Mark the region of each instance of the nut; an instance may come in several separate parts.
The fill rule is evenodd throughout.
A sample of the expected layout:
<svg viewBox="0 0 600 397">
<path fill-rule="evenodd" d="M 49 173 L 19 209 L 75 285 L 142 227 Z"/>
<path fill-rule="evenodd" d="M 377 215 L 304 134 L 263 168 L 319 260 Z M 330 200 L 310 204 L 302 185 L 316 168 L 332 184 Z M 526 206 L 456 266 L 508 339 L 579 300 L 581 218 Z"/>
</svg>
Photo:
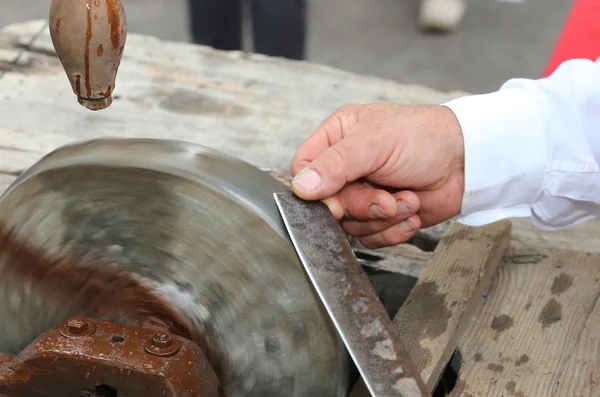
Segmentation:
<svg viewBox="0 0 600 397">
<path fill-rule="evenodd" d="M 146 344 L 144 347 L 145 351 L 151 354 L 158 356 L 169 356 L 174 354 L 178 352 L 181 344 L 179 340 L 167 333 L 156 333 Z"/>
</svg>

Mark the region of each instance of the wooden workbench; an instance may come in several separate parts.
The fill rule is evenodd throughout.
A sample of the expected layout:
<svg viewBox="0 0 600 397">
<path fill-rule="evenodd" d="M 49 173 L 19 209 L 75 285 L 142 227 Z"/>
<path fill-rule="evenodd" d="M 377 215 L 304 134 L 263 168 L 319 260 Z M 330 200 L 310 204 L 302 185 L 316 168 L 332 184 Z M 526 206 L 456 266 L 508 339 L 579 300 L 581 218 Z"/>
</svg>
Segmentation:
<svg viewBox="0 0 600 397">
<path fill-rule="evenodd" d="M 388 101 L 409 104 L 440 103 L 465 93 L 443 93 L 423 87 L 405 85 L 303 62 L 295 62 L 235 52 L 227 53 L 182 43 L 174 43 L 131 34 L 128 40 L 117 83 L 114 103 L 108 110 L 93 113 L 78 105 L 52 47 L 44 21 L 34 21 L 0 29 L 0 185 L 5 185 L 46 153 L 64 144 L 99 137 L 156 137 L 186 140 L 209 146 L 263 168 L 287 170 L 293 152 L 327 115 L 343 104 Z M 593 221 L 565 231 L 550 233 L 538 231 L 526 220 L 514 220 L 509 248 L 478 305 L 462 317 L 469 324 L 461 333 L 457 343 L 460 354 L 459 380 L 450 396 L 578 397 L 599 395 L 600 391 L 600 305 L 600 221 Z M 432 253 L 399 246 L 378 253 L 386 258 L 380 263 L 385 269 L 418 275 Z M 445 224 L 422 232 L 420 236 L 429 241 L 439 240 L 449 225 Z M 458 268 L 457 282 L 469 280 Z M 442 293 L 440 306 L 446 304 Z"/>
</svg>

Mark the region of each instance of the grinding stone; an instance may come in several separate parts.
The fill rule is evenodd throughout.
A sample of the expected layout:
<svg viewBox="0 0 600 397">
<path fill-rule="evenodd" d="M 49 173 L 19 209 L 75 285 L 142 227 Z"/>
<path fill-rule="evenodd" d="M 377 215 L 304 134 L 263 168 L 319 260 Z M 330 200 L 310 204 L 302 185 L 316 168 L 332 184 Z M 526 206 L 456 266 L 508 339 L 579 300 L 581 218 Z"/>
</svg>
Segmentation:
<svg viewBox="0 0 600 397">
<path fill-rule="evenodd" d="M 273 193 L 287 187 L 255 167 L 200 146 L 178 141 L 146 139 L 101 139 L 58 148 L 22 174 L 0 198 L 0 352 L 16 354 L 44 330 L 72 315 L 84 315 L 139 326 L 152 322 L 167 324 L 172 331 L 196 341 L 204 350 L 222 381 L 227 396 L 286 397 L 345 396 L 348 391 L 349 357 L 302 268 L 273 201 Z"/>
</svg>

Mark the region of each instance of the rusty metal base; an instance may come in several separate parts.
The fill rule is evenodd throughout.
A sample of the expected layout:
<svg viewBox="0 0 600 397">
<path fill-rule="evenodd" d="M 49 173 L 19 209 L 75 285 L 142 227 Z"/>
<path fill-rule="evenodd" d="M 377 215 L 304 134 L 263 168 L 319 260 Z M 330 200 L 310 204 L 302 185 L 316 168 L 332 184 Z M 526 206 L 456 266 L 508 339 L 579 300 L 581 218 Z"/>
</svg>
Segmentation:
<svg viewBox="0 0 600 397">
<path fill-rule="evenodd" d="M 40 335 L 24 350 L 17 356 L 0 355 L 0 395 L 8 397 L 63 397 L 67 396 L 96 397 L 136 396 L 153 397 L 218 397 L 223 395 L 216 375 L 203 352 L 195 343 L 172 334 L 103 321 L 83 318 L 72 318 L 65 323 L 56 325 Z"/>
</svg>

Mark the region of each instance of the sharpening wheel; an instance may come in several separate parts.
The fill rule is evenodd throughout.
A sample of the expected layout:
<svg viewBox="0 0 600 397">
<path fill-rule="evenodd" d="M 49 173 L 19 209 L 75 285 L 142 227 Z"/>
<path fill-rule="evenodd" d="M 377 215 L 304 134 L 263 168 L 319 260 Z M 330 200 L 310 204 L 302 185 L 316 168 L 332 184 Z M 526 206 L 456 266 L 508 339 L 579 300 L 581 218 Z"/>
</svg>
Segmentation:
<svg viewBox="0 0 600 397">
<path fill-rule="evenodd" d="M 288 187 L 255 167 L 201 146 L 177 141 L 146 139 L 100 139 L 58 148 L 27 170 L 0 196 L 0 352 L 17 354 L 44 330 L 76 314 L 137 326 L 166 323 L 173 332 L 195 341 L 202 348 L 220 378 L 227 396 L 294 397 L 345 396 L 349 389 L 350 360 L 339 337 L 301 265 L 272 196 Z"/>
</svg>

